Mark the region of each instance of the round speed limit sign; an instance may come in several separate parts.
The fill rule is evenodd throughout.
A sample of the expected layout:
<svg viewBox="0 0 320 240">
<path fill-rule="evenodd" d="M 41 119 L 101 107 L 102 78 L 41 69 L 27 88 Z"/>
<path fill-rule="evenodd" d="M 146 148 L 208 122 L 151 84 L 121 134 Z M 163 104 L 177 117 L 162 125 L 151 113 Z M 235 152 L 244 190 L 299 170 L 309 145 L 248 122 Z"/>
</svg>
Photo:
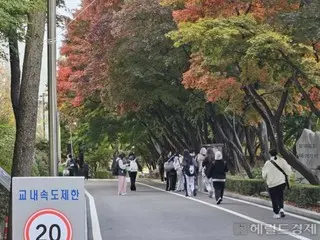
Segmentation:
<svg viewBox="0 0 320 240">
<path fill-rule="evenodd" d="M 24 239 L 27 240 L 72 240 L 72 227 L 70 222 L 67 217 L 60 212 L 56 210 L 52 209 L 44 209 L 34 213 L 27 221 L 24 228 Z"/>
</svg>

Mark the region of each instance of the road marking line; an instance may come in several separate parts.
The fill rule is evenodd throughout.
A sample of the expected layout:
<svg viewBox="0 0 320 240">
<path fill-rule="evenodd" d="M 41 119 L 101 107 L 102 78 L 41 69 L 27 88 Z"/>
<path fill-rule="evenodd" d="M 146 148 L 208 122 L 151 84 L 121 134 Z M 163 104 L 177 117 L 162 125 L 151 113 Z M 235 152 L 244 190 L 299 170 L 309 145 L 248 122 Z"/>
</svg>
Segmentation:
<svg viewBox="0 0 320 240">
<path fill-rule="evenodd" d="M 245 200 L 239 199 L 232 197 L 230 197 L 224 196 L 225 199 L 228 199 L 239 202 L 254 206 L 258 207 L 263 209 L 272 210 L 272 207 L 265 206 L 260 204 L 250 202 Z M 290 216 L 303 220 L 317 224 L 319 224 L 320 226 L 320 221 L 315 219 L 310 218 L 295 214 L 294 213 L 286 212 L 285 214 L 289 216 Z M 154 181 L 156 183 L 160 183 L 155 181 Z M 201 193 L 206 194 L 206 193 L 201 192 Z"/>
<path fill-rule="evenodd" d="M 91 219 L 92 232 L 93 236 L 93 240 L 102 240 L 102 239 L 99 222 L 96 207 L 95 202 L 93 196 L 86 190 L 85 189 L 85 194 L 86 194 L 89 200 L 90 213 Z"/>
<path fill-rule="evenodd" d="M 273 208 L 269 207 L 254 203 L 244 200 L 238 199 L 231 197 L 225 197 L 223 198 L 229 199 L 235 201 L 236 201 L 247 204 L 261 208 L 269 210 L 273 210 L 271 209 Z M 320 221 L 306 217 L 295 214 L 293 213 L 287 212 L 284 214 L 303 220 L 317 224 L 319 224 L 320 226 Z"/>
<path fill-rule="evenodd" d="M 209 203 L 206 202 L 198 199 L 185 197 L 186 196 L 177 193 L 171 192 L 166 191 L 160 188 L 152 186 L 147 184 L 141 183 L 139 182 L 138 184 L 160 191 L 177 196 L 206 205 L 212 207 L 229 213 L 252 222 L 255 223 L 259 224 L 265 227 L 274 229 L 274 230 L 290 236 L 297 239 L 302 240 L 312 240 L 312 239 L 305 237 L 299 235 L 279 228 L 261 221 L 257 219 L 253 218 L 250 217 L 234 211 Z"/>
</svg>

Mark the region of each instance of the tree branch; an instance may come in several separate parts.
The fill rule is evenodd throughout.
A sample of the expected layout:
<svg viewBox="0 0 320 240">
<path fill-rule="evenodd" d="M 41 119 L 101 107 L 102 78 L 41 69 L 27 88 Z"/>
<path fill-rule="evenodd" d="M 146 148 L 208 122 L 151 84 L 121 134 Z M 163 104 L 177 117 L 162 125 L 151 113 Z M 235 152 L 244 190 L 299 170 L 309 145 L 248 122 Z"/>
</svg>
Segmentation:
<svg viewBox="0 0 320 240">
<path fill-rule="evenodd" d="M 289 78 L 285 84 L 284 86 L 285 90 L 282 95 L 279 105 L 274 117 L 275 121 L 276 122 L 280 121 L 281 116 L 282 114 L 287 101 L 288 95 L 288 88 L 289 86 L 292 82 L 292 78 Z"/>
<path fill-rule="evenodd" d="M 307 102 L 311 110 L 316 116 L 320 118 L 320 111 L 314 104 L 310 97 L 304 90 L 300 83 L 297 79 L 296 76 L 293 76 L 292 81 L 293 79 L 293 82 L 298 89 L 299 91 Z"/>
<path fill-rule="evenodd" d="M 273 117 L 274 115 L 266 102 L 256 91 L 253 87 L 252 85 L 247 86 L 249 87 L 250 91 L 254 98 L 258 100 L 262 105 L 269 116 L 269 117 Z"/>
</svg>

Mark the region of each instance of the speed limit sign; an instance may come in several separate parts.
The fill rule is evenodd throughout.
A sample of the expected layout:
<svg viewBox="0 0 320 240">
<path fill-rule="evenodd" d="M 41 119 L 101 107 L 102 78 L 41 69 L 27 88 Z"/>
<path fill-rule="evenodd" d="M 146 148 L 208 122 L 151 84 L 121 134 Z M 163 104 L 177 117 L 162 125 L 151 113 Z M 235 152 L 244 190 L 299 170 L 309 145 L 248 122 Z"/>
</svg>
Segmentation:
<svg viewBox="0 0 320 240">
<path fill-rule="evenodd" d="M 31 215 L 27 221 L 24 228 L 24 239 L 27 240 L 72 240 L 72 227 L 70 222 L 66 216 L 60 212 L 56 210 L 52 209 L 45 209 L 38 211 Z"/>
</svg>

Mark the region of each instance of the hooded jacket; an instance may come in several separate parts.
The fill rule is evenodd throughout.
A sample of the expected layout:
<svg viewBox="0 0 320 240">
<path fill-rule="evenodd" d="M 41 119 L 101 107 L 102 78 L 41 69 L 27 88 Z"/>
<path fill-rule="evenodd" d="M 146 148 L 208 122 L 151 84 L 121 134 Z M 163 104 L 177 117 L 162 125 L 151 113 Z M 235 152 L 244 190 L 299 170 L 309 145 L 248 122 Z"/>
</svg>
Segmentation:
<svg viewBox="0 0 320 240">
<path fill-rule="evenodd" d="M 225 182 L 226 176 L 226 172 L 228 172 L 228 168 L 226 163 L 223 159 L 222 157 L 222 153 L 219 151 L 218 150 L 215 154 L 215 161 L 212 162 L 209 167 L 207 177 L 212 179 L 213 182 Z"/>
<path fill-rule="evenodd" d="M 199 172 L 203 171 L 202 170 L 202 164 L 205 158 L 206 152 L 206 148 L 202 147 L 204 148 L 201 148 L 200 153 L 197 155 L 196 160 L 198 163 Z"/>
</svg>

